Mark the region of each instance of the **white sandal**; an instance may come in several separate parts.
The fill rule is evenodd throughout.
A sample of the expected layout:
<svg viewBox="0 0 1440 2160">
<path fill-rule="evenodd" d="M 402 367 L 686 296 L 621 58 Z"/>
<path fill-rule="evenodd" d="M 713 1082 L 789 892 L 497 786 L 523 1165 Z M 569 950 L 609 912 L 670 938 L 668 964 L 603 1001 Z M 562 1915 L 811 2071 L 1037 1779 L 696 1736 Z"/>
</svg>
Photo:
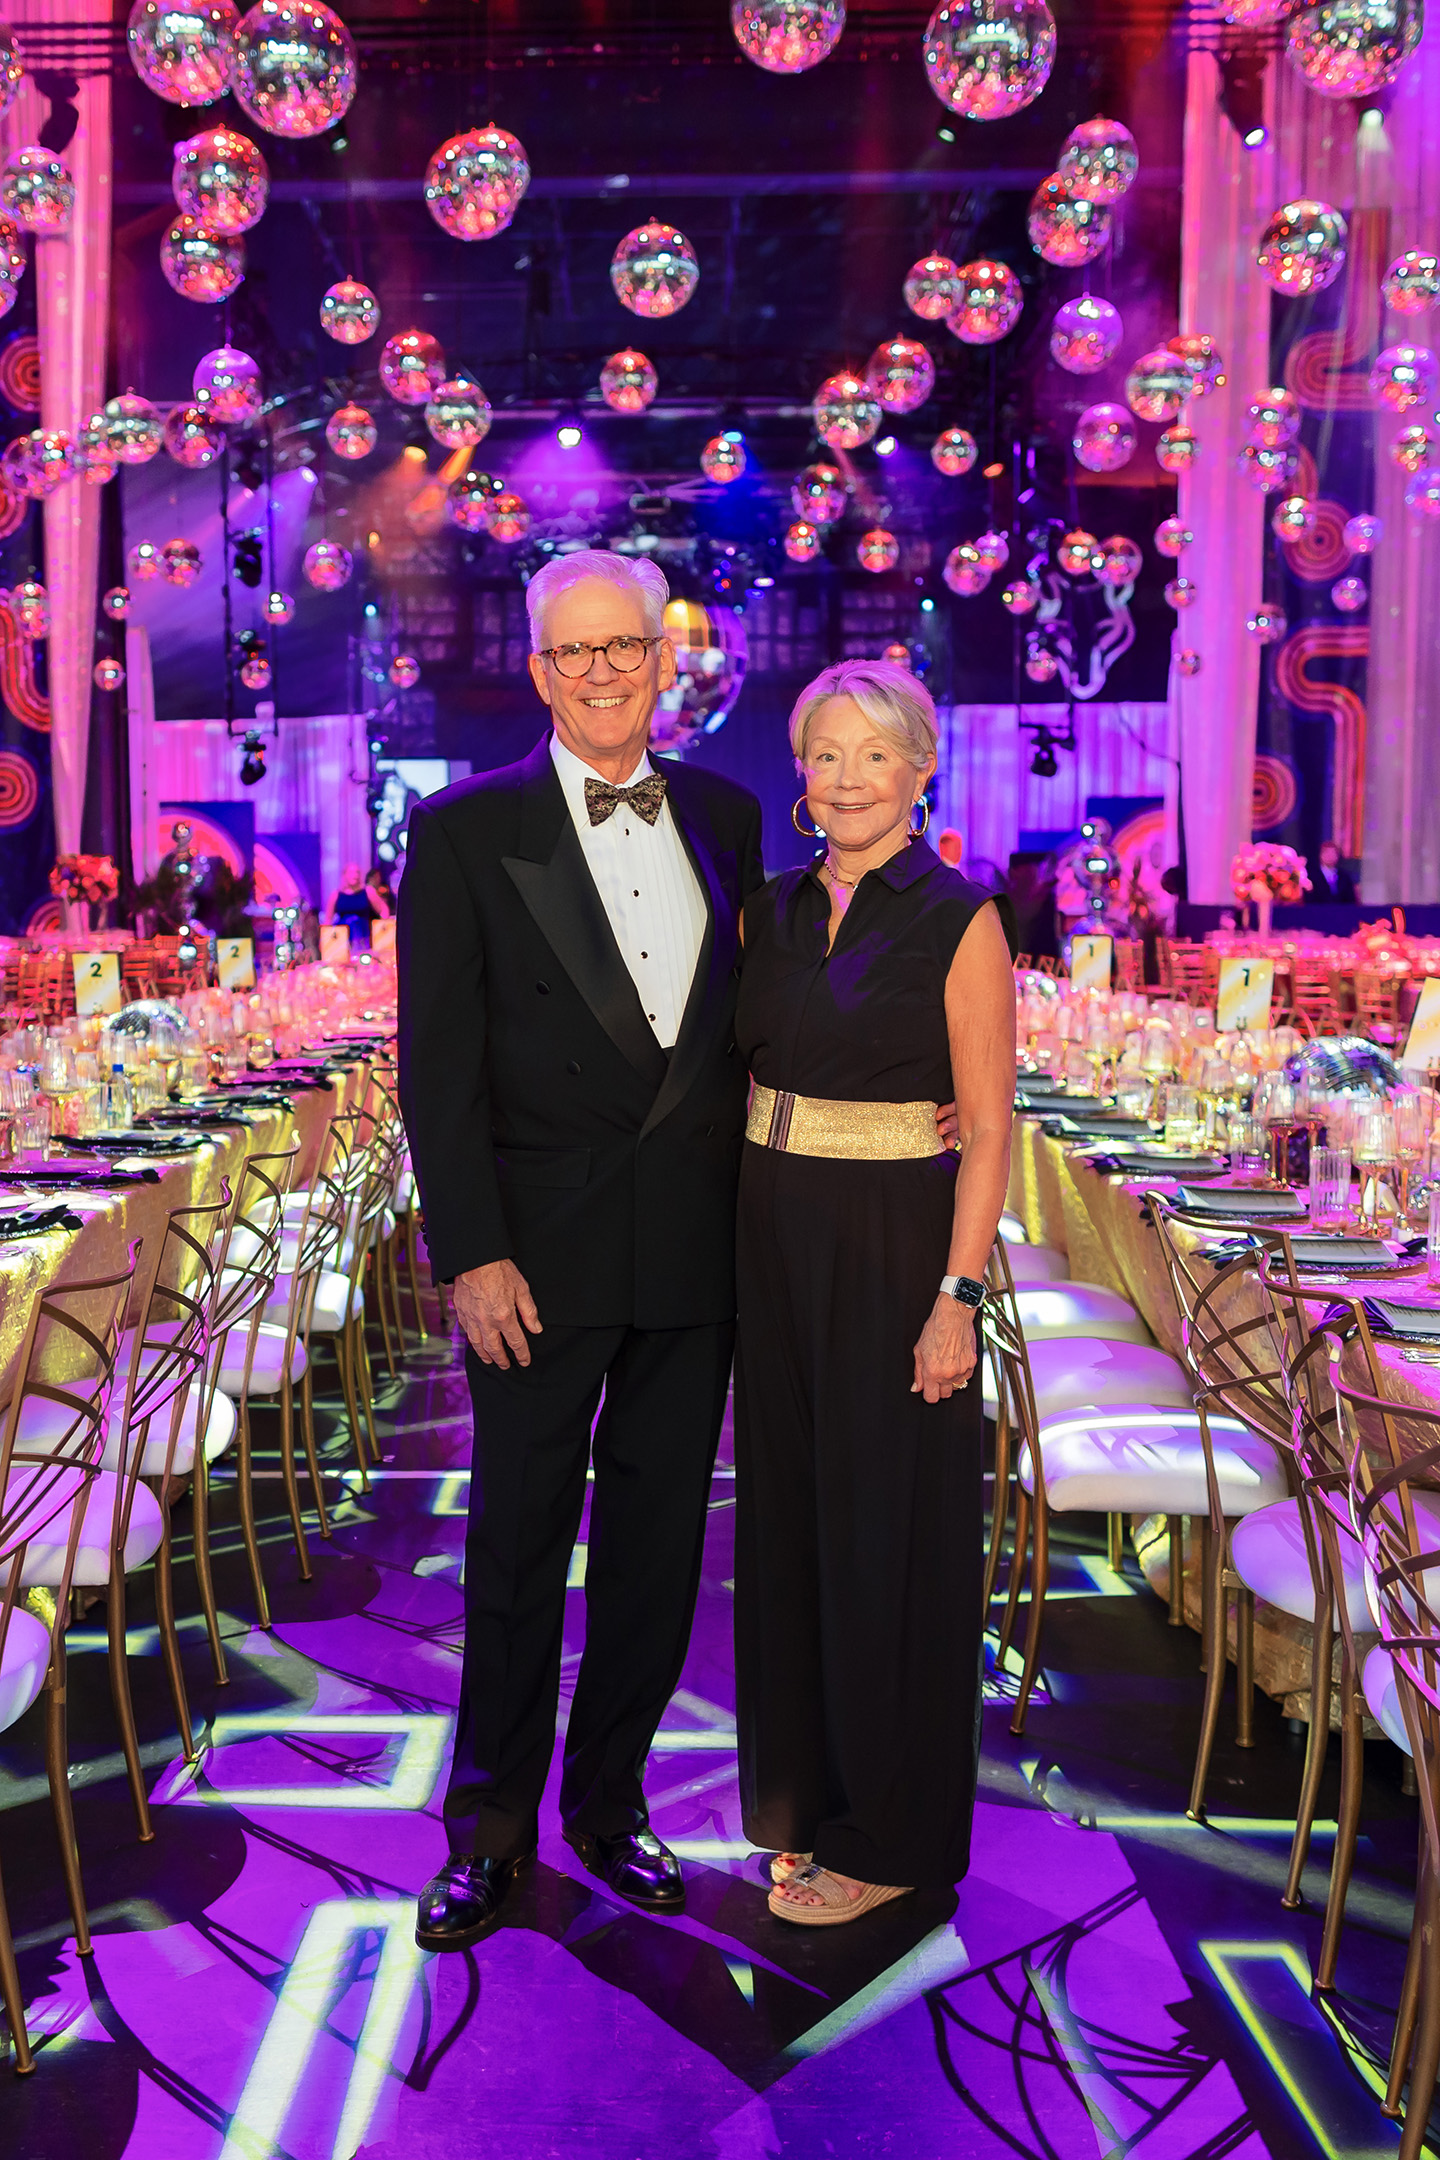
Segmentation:
<svg viewBox="0 0 1440 2160">
<path fill-rule="evenodd" d="M 769 1910 L 776 1916 L 796 1924 L 819 1927 L 844 1924 L 888 1902 L 913 1893 L 911 1886 L 864 1885 L 857 1899 L 852 1899 L 835 1877 L 812 1862 L 795 1870 L 788 1880 L 814 1892 L 824 1901 L 818 1906 L 801 1905 L 783 1896 L 781 1887 L 777 1886 L 768 1899 Z"/>
<path fill-rule="evenodd" d="M 811 1853 L 779 1854 L 773 1857 L 769 1865 L 770 1878 L 773 1884 L 779 1886 L 789 1882 L 800 1868 L 810 1865 L 814 1857 Z"/>
</svg>

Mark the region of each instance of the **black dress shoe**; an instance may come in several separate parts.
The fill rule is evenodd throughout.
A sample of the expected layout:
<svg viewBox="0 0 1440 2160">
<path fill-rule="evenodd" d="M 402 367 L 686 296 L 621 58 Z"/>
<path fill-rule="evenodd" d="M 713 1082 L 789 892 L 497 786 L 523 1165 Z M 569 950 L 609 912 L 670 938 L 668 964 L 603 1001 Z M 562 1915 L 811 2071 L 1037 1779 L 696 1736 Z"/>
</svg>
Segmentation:
<svg viewBox="0 0 1440 2160">
<path fill-rule="evenodd" d="M 684 1907 L 685 1884 L 676 1858 L 649 1829 L 607 1837 L 567 1828 L 564 1835 L 587 1869 L 617 1895 L 650 1911 L 678 1911 Z"/>
<path fill-rule="evenodd" d="M 532 1853 L 506 1860 L 457 1855 L 423 1889 L 417 1903 L 416 1943 L 423 1949 L 437 1951 L 463 1951 L 481 1940 L 497 1924 L 504 1898 L 518 1874 L 536 1857 Z"/>
</svg>

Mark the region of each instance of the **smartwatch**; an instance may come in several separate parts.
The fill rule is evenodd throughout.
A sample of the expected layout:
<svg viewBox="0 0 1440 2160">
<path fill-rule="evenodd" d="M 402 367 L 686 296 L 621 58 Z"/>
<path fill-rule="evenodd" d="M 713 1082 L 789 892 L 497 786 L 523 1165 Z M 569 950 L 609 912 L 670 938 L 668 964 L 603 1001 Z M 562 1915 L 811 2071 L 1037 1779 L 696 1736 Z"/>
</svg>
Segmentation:
<svg viewBox="0 0 1440 2160">
<path fill-rule="evenodd" d="M 983 1282 L 969 1277 L 947 1274 L 941 1279 L 941 1292 L 970 1308 L 977 1309 L 983 1304 L 986 1293 Z"/>
</svg>

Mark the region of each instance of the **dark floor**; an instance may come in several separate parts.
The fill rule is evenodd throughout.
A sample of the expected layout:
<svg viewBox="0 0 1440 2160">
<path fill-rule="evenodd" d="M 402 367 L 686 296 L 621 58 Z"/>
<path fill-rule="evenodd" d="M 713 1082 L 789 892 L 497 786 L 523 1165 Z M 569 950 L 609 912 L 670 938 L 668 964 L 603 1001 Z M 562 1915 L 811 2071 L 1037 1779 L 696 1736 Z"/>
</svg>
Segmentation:
<svg viewBox="0 0 1440 2160">
<path fill-rule="evenodd" d="M 1389 2155 L 1399 2136 L 1377 2107 L 1408 1928 L 1418 1815 L 1388 1744 L 1371 1747 L 1359 1859 L 1335 1996 L 1323 2009 L 1310 1992 L 1336 1792 L 1332 1758 L 1302 1913 L 1279 1906 L 1304 1741 L 1263 1703 L 1251 1752 L 1221 1735 L 1204 1829 L 1182 1816 L 1201 1697 L 1195 1636 L 1172 1628 L 1132 1562 L 1113 1575 L 1099 1535 L 1063 1546 L 1047 1621 L 1045 1676 L 1022 1741 L 1008 1734 L 1010 1678 L 990 1674 L 973 1869 L 955 1898 L 903 1902 L 845 1931 L 810 1937 L 772 1919 L 738 1818 L 730 1641 L 732 1477 L 722 1448 L 693 1651 L 648 1770 L 654 1825 L 687 1863 L 686 1916 L 654 1920 L 608 1900 L 574 1862 L 548 1803 L 538 1867 L 498 1933 L 469 1956 L 429 1959 L 413 1947 L 413 1894 L 443 1855 L 438 1786 L 457 1689 L 467 1446 L 465 1381 L 448 1345 L 433 1339 L 380 1394 L 385 1471 L 358 1497 L 338 1422 L 325 1417 L 336 1532 L 303 1586 L 276 1499 L 265 1550 L 276 1625 L 255 1630 L 229 1488 L 221 1487 L 218 1572 L 233 1682 L 215 1690 L 199 1619 L 184 1625 L 191 1703 L 208 1745 L 198 1781 L 182 1773 L 144 1583 L 133 1596 L 130 1642 L 157 1832 L 136 1843 L 107 1693 L 102 1612 L 71 1636 L 71 1755 L 95 1957 L 74 1955 L 44 1784 L 38 1709 L 0 1739 L 0 1853 L 39 2063 L 26 2081 L 0 2068 L 0 2152 L 6 2160 L 349 2160 L 822 2160 L 958 2160 L 967 2155 L 1143 2156 L 1143 2160 Z M 583 1626 L 584 1527 L 571 1573 L 567 1671 Z M 180 1570 L 181 1610 L 194 1612 L 193 1578 Z"/>
</svg>

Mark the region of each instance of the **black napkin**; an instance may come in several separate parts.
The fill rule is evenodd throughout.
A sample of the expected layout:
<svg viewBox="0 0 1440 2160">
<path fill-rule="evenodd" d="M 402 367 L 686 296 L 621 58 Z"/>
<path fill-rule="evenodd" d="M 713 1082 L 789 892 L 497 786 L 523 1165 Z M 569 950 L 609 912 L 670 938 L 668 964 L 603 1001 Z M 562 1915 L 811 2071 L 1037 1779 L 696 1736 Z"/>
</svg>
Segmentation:
<svg viewBox="0 0 1440 2160">
<path fill-rule="evenodd" d="M 156 1168 L 122 1169 L 92 1167 L 90 1160 L 79 1159 L 65 1168 L 44 1168 L 11 1173 L 0 1172 L 0 1185 L 19 1184 L 75 1189 L 92 1187 L 99 1191 L 135 1184 L 160 1182 L 161 1172 Z"/>
<path fill-rule="evenodd" d="M 1308 1269 L 1337 1270 L 1394 1270 L 1398 1263 L 1385 1244 L 1379 1239 L 1313 1236 L 1292 1238 L 1290 1249 L 1298 1265 Z"/>
<path fill-rule="evenodd" d="M 1308 1206 L 1298 1195 L 1267 1190 L 1229 1187 L 1195 1190 L 1188 1186 L 1181 1186 L 1175 1196 L 1174 1203 L 1181 1211 L 1218 1216 L 1247 1217 L 1255 1221 L 1303 1221 L 1308 1219 Z"/>
<path fill-rule="evenodd" d="M 183 1131 L 161 1133 L 137 1130 L 124 1134 L 106 1134 L 84 1139 L 66 1139 L 61 1143 L 66 1149 L 105 1156 L 152 1155 L 171 1155 L 195 1152 L 207 1143 L 200 1134 Z"/>
<path fill-rule="evenodd" d="M 1176 1153 L 1168 1155 L 1154 1155 L 1105 1152 L 1084 1157 L 1090 1166 L 1102 1175 L 1151 1176 L 1165 1178 L 1181 1174 L 1195 1178 L 1219 1177 L 1225 1174 L 1225 1163 L 1215 1155 L 1196 1153 Z"/>
<path fill-rule="evenodd" d="M 83 1227 L 83 1219 L 72 1213 L 63 1204 L 46 1207 L 28 1208 L 15 1211 L 0 1212 L 0 1241 L 8 1241 L 32 1236 L 54 1229 L 79 1229 Z"/>
<path fill-rule="evenodd" d="M 1440 1342 L 1440 1308 L 1424 1308 L 1401 1304 L 1395 1301 L 1371 1296 L 1363 1300 L 1363 1308 L 1373 1334 L 1431 1344 Z"/>
</svg>

